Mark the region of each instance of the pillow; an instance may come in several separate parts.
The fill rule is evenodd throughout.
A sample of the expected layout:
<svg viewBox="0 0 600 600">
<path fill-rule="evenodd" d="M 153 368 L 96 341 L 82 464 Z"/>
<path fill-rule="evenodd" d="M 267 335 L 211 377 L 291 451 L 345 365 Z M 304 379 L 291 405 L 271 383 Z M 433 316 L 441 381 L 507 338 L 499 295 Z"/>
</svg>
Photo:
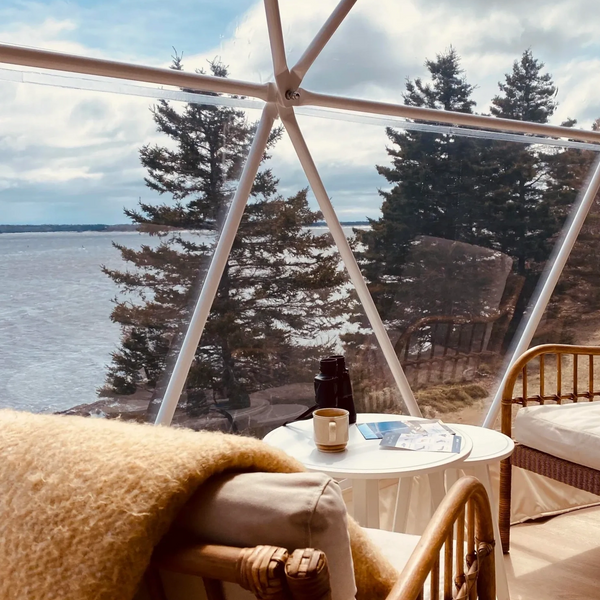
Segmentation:
<svg viewBox="0 0 600 600">
<path fill-rule="evenodd" d="M 332 590 L 332 600 L 349 600 L 355 598 L 356 590 L 346 515 L 346 509 L 339 486 L 332 478 L 320 473 L 241 473 L 224 475 L 213 478 L 203 485 L 182 510 L 175 522 L 174 526 L 195 534 L 205 542 L 242 547 L 250 547 L 262 544 L 284 547 L 290 551 L 299 548 L 315 548 L 324 551 L 328 560 Z"/>
</svg>

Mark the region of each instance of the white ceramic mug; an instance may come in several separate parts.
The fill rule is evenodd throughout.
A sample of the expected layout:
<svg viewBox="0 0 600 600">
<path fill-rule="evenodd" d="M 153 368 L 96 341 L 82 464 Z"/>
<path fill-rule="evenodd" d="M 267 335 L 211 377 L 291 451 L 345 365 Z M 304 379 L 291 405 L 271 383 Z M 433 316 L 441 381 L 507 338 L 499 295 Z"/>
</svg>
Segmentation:
<svg viewBox="0 0 600 600">
<path fill-rule="evenodd" d="M 322 408 L 314 411 L 313 416 L 314 436 L 315 444 L 320 451 L 327 452 L 340 452 L 345 449 L 349 439 L 349 413 L 346 409 L 332 408 Z"/>
</svg>

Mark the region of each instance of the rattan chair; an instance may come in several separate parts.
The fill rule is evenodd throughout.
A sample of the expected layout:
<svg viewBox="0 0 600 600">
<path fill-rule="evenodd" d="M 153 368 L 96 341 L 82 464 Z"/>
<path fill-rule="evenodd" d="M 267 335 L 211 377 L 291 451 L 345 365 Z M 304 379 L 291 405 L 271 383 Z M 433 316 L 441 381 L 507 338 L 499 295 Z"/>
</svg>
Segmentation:
<svg viewBox="0 0 600 600">
<path fill-rule="evenodd" d="M 512 437 L 513 419 L 513 407 L 525 407 L 530 403 L 540 404 L 551 403 L 561 404 L 583 400 L 592 402 L 600 395 L 600 391 L 594 391 L 594 356 L 600 355 L 600 347 L 547 344 L 532 348 L 523 354 L 510 369 L 502 394 L 501 432 Z M 512 466 L 519 467 L 600 496 L 600 471 L 556 457 L 525 445 L 517 443 L 512 455 L 501 463 L 499 508 L 499 522 L 501 540 L 504 553 L 509 552 L 510 542 L 511 493 L 512 487 Z M 554 355 L 556 359 L 555 371 L 556 377 L 552 385 L 548 387 L 546 361 L 547 355 Z M 533 360 L 539 360 L 539 381 L 532 385 L 531 376 L 533 372 L 537 380 L 538 370 L 530 368 Z M 565 355 L 572 357 L 572 364 L 567 372 L 564 368 Z M 520 396 L 515 395 L 514 388 L 520 378 L 522 387 Z M 586 356 L 588 360 L 581 360 L 580 356 Z M 581 386 L 583 378 L 586 384 Z"/>
<path fill-rule="evenodd" d="M 388 598 L 390 600 L 415 600 L 424 598 L 424 586 L 429 587 L 427 596 L 433 600 L 446 599 L 495 600 L 494 542 L 490 506 L 485 489 L 475 478 L 467 477 L 456 483 L 436 511 Z M 156 549 L 146 580 L 147 587 L 151 600 L 168 600 L 161 582 L 160 572 L 169 571 L 202 578 L 208 600 L 222 600 L 226 598 L 222 582 L 232 582 L 251 592 L 256 598 L 268 600 L 326 600 L 332 598 L 326 555 L 317 549 L 297 549 L 291 552 L 285 549 L 268 546 L 241 548 L 200 544 L 197 540 L 183 540 L 175 536 L 168 539 Z M 395 534 L 401 540 L 403 534 Z"/>
</svg>

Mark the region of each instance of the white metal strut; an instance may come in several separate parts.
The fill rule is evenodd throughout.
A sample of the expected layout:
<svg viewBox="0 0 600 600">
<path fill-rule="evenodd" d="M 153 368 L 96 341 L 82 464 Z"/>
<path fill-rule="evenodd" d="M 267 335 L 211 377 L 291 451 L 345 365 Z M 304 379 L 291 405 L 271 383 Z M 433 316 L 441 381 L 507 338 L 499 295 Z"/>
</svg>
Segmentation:
<svg viewBox="0 0 600 600">
<path fill-rule="evenodd" d="M 292 109 L 280 110 L 280 115 L 309 182 L 353 284 L 378 341 L 410 415 L 415 416 L 422 416 L 421 412 L 380 316 L 377 310 L 362 274 L 329 198 L 318 171 L 298 124 Z"/>
</svg>

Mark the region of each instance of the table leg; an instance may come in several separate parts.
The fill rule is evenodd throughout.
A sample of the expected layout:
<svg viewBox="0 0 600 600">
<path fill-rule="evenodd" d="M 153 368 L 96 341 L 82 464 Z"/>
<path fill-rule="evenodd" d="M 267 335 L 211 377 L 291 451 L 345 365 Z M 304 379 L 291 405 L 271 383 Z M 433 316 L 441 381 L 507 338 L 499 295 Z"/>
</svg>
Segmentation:
<svg viewBox="0 0 600 600">
<path fill-rule="evenodd" d="M 428 475 L 431 493 L 432 513 L 436 510 L 442 501 L 445 495 L 444 475 L 444 471 L 437 471 Z"/>
<path fill-rule="evenodd" d="M 395 510 L 393 518 L 392 531 L 397 532 L 406 532 L 408 517 L 413 485 L 413 477 L 404 477 L 399 479 Z"/>
<path fill-rule="evenodd" d="M 509 600 L 510 598 L 507 578 L 502 547 L 500 540 L 500 535 L 498 521 L 498 504 L 492 491 L 490 474 L 488 464 L 470 467 L 469 472 L 479 479 L 484 486 L 489 497 L 491 507 L 495 541 L 495 546 L 496 588 L 498 600 Z"/>
<path fill-rule="evenodd" d="M 361 526 L 378 529 L 380 527 L 379 514 L 379 484 L 378 480 L 366 480 L 352 480 L 354 517 Z"/>
<path fill-rule="evenodd" d="M 446 492 L 449 491 L 452 486 L 457 482 L 459 477 L 459 473 L 458 469 L 450 468 L 445 471 L 445 486 Z"/>
</svg>

